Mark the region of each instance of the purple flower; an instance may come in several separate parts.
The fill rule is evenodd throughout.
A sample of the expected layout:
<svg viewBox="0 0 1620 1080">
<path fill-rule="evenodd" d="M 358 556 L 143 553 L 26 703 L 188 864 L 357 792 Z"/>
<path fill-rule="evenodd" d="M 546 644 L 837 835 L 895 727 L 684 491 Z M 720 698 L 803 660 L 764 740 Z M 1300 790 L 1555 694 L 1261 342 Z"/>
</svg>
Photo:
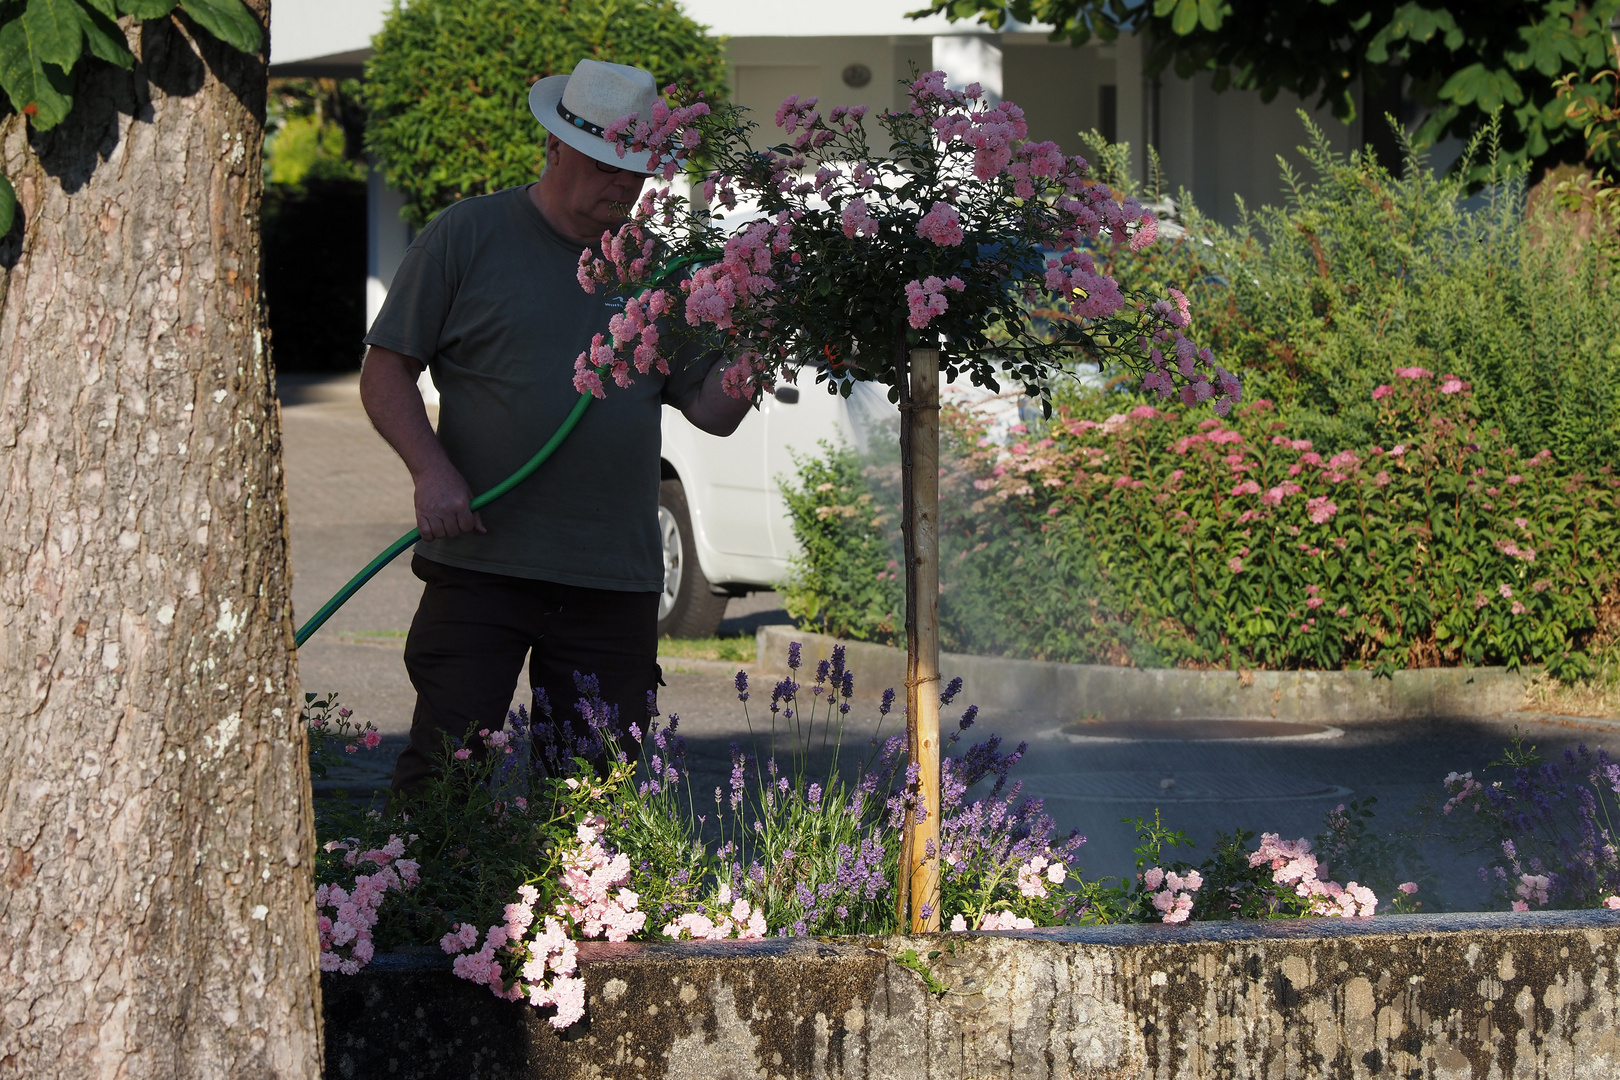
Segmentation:
<svg viewBox="0 0 1620 1080">
<path fill-rule="evenodd" d="M 746 702 L 748 699 L 748 680 L 746 672 L 742 670 L 738 670 L 735 676 L 734 683 L 739 702 Z"/>
<path fill-rule="evenodd" d="M 788 665 L 791 670 L 796 671 L 800 666 L 802 645 L 798 642 L 790 642 L 788 649 Z"/>
<path fill-rule="evenodd" d="M 961 690 L 963 686 L 963 679 L 959 676 L 951 679 L 944 690 L 940 695 L 940 703 L 942 706 L 949 705 Z"/>
<path fill-rule="evenodd" d="M 892 688 L 888 688 L 883 692 L 880 707 L 880 715 L 886 716 L 892 708 L 895 697 L 895 690 Z"/>
</svg>

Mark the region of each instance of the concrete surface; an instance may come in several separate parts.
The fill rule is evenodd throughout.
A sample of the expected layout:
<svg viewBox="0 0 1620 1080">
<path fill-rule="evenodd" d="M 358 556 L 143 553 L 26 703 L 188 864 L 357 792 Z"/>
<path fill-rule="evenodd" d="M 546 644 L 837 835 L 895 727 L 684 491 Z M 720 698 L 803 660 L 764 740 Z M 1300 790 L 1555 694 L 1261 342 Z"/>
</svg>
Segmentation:
<svg viewBox="0 0 1620 1080">
<path fill-rule="evenodd" d="M 443 955 L 384 956 L 356 976 L 322 976 L 329 1078 L 693 1078 L 882 1078 L 928 1080 L 1121 1080 L 1128 1077 L 1203 1080 L 1516 1077 L 1597 1080 L 1619 1075 L 1620 912 L 1601 911 L 1101 927 L 986 935 L 957 934 L 869 941 L 777 941 L 704 945 L 582 944 L 579 969 L 587 985 L 587 1018 L 560 1036 L 527 1004 L 508 1002 L 453 976 Z M 931 993 L 916 973 L 891 962 L 901 948 L 920 949 L 945 992 Z"/>
<path fill-rule="evenodd" d="M 1246 719 L 1283 719 L 1335 724 L 1407 719 L 1427 720 L 1504 714 L 1519 709 L 1525 698 L 1525 677 L 1501 667 L 1400 670 L 1385 680 L 1367 671 L 1209 671 L 1135 668 L 1048 662 L 942 653 L 941 670 L 947 677 L 959 676 L 972 686 L 975 701 L 986 709 L 1038 710 L 1058 700 L 1105 720 Z M 833 638 L 774 625 L 762 627 L 757 636 L 757 657 L 763 671 L 785 672 L 789 642 L 800 641 L 807 664 L 829 657 L 833 646 L 845 644 L 847 663 L 884 682 L 903 684 L 906 658 L 904 649 L 862 642 L 842 643 Z"/>
</svg>

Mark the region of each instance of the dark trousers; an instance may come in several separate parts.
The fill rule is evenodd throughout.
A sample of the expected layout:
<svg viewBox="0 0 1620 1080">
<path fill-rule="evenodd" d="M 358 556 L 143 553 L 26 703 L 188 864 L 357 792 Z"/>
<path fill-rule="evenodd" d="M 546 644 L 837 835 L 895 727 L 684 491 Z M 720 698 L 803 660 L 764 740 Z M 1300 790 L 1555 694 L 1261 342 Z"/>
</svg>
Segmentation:
<svg viewBox="0 0 1620 1080">
<path fill-rule="evenodd" d="M 656 629 L 659 594 L 594 589 L 468 570 L 413 556 L 412 570 L 426 585 L 407 639 L 404 660 L 417 696 L 409 744 L 398 759 L 391 786 L 397 791 L 409 791 L 438 770 L 447 735 L 464 741 L 481 729 L 498 730 L 503 727 L 525 656 L 529 658 L 529 685 L 545 690 L 556 720 L 584 735 L 574 673 L 596 676 L 602 700 L 617 707 L 620 732 L 633 723 L 644 728 L 659 678 Z"/>
</svg>

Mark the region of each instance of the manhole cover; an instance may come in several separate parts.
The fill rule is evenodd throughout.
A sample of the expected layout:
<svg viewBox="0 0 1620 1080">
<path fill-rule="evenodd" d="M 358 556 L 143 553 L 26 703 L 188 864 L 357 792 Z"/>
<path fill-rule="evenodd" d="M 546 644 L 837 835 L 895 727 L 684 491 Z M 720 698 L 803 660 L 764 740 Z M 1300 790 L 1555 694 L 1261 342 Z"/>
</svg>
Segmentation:
<svg viewBox="0 0 1620 1080">
<path fill-rule="evenodd" d="M 1059 732 L 1073 742 L 1105 741 L 1110 742 L 1183 742 L 1264 740 L 1269 741 L 1298 741 L 1332 739 L 1343 736 L 1343 729 L 1321 724 L 1268 720 L 1153 720 L 1125 721 L 1081 720 L 1063 726 Z"/>
<path fill-rule="evenodd" d="M 1078 772 L 1024 775 L 1024 795 L 1091 802 L 1156 802 L 1161 804 L 1200 802 L 1269 802 L 1302 799 L 1341 799 L 1353 793 L 1348 787 L 1298 776 L 1243 773 L 1183 772 L 1164 774 L 1133 772 Z"/>
</svg>

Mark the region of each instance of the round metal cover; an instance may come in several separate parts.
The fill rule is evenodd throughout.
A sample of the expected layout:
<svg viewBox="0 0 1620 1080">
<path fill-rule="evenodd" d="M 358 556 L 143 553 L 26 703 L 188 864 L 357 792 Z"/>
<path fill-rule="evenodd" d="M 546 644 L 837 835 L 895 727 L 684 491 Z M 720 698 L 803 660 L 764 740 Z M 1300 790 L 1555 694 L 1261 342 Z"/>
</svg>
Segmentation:
<svg viewBox="0 0 1620 1080">
<path fill-rule="evenodd" d="M 846 86 L 853 88 L 860 88 L 869 84 L 873 76 L 871 69 L 866 64 L 854 63 L 847 66 L 842 73 L 842 80 Z"/>
</svg>

